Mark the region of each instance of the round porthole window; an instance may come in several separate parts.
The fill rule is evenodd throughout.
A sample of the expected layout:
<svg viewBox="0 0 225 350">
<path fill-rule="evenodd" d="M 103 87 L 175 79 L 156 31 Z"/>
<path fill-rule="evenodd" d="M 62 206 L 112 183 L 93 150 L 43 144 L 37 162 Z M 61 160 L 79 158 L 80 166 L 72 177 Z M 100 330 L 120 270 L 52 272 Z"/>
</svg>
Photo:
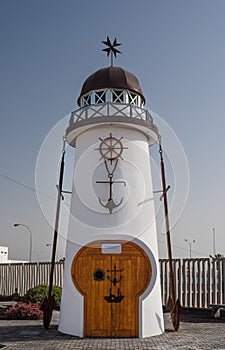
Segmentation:
<svg viewBox="0 0 225 350">
<path fill-rule="evenodd" d="M 94 279 L 97 281 L 101 281 L 105 279 L 105 274 L 104 270 L 100 269 L 96 269 L 93 274 Z"/>
</svg>

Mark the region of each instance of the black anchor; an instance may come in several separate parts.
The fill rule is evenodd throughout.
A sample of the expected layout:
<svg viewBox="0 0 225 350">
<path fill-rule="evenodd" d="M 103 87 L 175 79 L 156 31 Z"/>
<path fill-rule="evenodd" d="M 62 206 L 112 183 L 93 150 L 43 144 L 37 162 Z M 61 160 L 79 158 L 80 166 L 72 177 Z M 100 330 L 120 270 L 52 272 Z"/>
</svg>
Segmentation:
<svg viewBox="0 0 225 350">
<path fill-rule="evenodd" d="M 114 269 L 112 270 L 107 270 L 107 272 L 113 272 L 113 278 L 112 278 L 109 276 L 107 276 L 107 277 L 111 283 L 115 286 L 116 286 L 116 284 L 120 282 L 123 276 L 122 277 L 122 273 L 119 278 L 118 280 L 116 276 L 117 272 L 122 272 L 123 270 L 124 269 L 119 269 L 119 271 L 116 267 L 116 265 L 114 265 Z M 119 288 L 118 291 L 120 291 Z"/>
<path fill-rule="evenodd" d="M 108 183 L 109 185 L 109 196 L 108 200 L 106 204 L 103 204 L 103 203 L 100 198 L 98 198 L 100 205 L 108 209 L 110 214 L 112 214 L 113 209 L 121 205 L 123 199 L 122 197 L 120 201 L 117 205 L 114 201 L 112 197 L 112 188 L 114 183 L 121 183 L 125 185 L 123 186 L 126 186 L 126 182 L 124 181 L 113 181 L 113 174 L 116 168 L 118 162 L 118 158 L 112 172 L 109 171 L 106 161 L 104 161 L 106 169 L 108 173 L 108 175 L 109 181 L 96 181 L 96 183 Z"/>
</svg>

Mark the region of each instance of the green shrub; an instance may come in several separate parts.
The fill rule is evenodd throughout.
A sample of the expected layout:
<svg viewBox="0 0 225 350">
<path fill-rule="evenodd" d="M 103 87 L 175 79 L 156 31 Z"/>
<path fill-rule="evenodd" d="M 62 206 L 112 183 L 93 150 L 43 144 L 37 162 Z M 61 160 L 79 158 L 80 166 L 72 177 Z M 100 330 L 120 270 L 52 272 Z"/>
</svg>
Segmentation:
<svg viewBox="0 0 225 350">
<path fill-rule="evenodd" d="M 23 301 L 27 303 L 31 302 L 32 303 L 39 303 L 40 307 L 41 306 L 44 300 L 48 295 L 48 288 L 49 288 L 47 284 L 41 284 L 32 288 L 27 291 L 23 298 Z M 53 286 L 52 290 L 52 294 L 53 294 L 55 299 L 56 305 L 59 309 L 60 305 L 62 292 L 62 288 L 58 286 Z"/>
</svg>

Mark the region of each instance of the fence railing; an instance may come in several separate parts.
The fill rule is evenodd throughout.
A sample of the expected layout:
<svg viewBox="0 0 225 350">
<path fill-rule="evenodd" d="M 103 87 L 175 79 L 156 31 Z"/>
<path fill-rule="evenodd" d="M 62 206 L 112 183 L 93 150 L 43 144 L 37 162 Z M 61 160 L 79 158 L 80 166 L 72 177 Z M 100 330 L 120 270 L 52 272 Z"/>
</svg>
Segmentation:
<svg viewBox="0 0 225 350">
<path fill-rule="evenodd" d="M 90 105 L 86 106 L 88 107 L 83 107 L 72 112 L 70 120 L 70 125 L 79 122 L 83 120 L 91 119 L 97 117 L 115 117 L 119 116 L 128 117 L 132 118 L 139 119 L 153 123 L 153 119 L 149 111 L 141 107 L 136 106 L 131 104 L 110 102 L 105 103 Z"/>
<path fill-rule="evenodd" d="M 221 259 L 215 259 L 205 258 L 203 259 L 174 259 L 173 262 L 175 282 L 176 297 L 180 300 L 182 306 L 189 307 L 198 307 L 203 308 L 208 307 L 211 303 L 216 303 L 220 304 L 225 303 L 224 290 L 224 286 L 225 280 L 224 276 L 225 272 L 225 258 Z M 9 295 L 14 294 L 16 287 L 20 295 L 25 294 L 27 290 L 39 284 L 49 282 L 49 278 L 51 263 L 47 262 L 39 263 L 29 263 L 0 264 L 0 295 Z M 163 305 L 166 305 L 169 295 L 170 290 L 169 283 L 169 264 L 167 259 L 160 259 L 161 285 Z M 53 281 L 53 285 L 63 286 L 63 272 L 64 262 L 57 262 L 55 265 Z"/>
<path fill-rule="evenodd" d="M 225 302 L 224 293 L 224 285 L 225 281 L 224 277 L 225 267 L 225 259 L 215 259 L 205 258 L 203 259 L 174 259 L 173 263 L 175 284 L 176 296 L 180 301 L 182 306 L 189 307 L 194 307 L 205 308 L 214 303 L 218 304 L 222 304 Z M 165 305 L 168 299 L 170 287 L 169 286 L 169 265 L 168 260 L 160 260 L 161 279 L 162 297 L 163 304 Z"/>
<path fill-rule="evenodd" d="M 14 293 L 16 288 L 17 288 L 19 294 L 24 295 L 28 289 L 33 287 L 42 283 L 49 283 L 49 278 L 51 263 L 47 262 L 39 263 L 24 263 L 0 264 L 0 295 L 10 295 Z M 53 282 L 54 285 L 62 286 L 63 280 L 63 272 L 64 262 L 56 262 L 54 271 Z"/>
</svg>

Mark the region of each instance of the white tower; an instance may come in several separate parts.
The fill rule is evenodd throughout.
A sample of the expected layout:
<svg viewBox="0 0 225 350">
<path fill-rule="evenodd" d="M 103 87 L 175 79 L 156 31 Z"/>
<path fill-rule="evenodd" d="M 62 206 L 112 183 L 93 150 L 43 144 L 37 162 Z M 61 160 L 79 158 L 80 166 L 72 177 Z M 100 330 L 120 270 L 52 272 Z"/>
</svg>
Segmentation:
<svg viewBox="0 0 225 350">
<path fill-rule="evenodd" d="M 149 112 L 143 108 L 145 101 L 139 82 L 135 76 L 122 68 L 111 66 L 97 71 L 87 78 L 83 85 L 78 101 L 79 109 L 73 112 L 66 133 L 66 141 L 76 149 L 70 217 L 68 232 L 62 301 L 61 305 L 59 329 L 62 332 L 82 337 L 146 337 L 161 334 L 164 330 L 160 284 L 160 272 L 158 264 L 158 252 L 149 149 L 158 137 L 158 131 Z"/>
</svg>

